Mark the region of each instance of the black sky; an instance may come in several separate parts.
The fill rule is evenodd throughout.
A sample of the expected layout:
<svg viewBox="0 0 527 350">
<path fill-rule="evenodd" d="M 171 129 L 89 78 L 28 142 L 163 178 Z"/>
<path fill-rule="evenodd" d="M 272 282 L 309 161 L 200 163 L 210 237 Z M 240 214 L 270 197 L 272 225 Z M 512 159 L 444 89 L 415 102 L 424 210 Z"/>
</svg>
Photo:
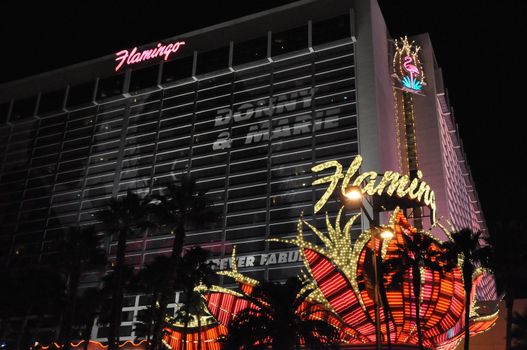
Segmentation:
<svg viewBox="0 0 527 350">
<path fill-rule="evenodd" d="M 458 0 L 424 1 L 379 0 L 390 32 L 394 37 L 430 32 L 438 63 L 443 69 L 445 80 L 468 158 L 487 220 L 492 225 L 496 220 L 521 219 L 526 216 L 527 180 L 527 168 L 523 163 L 527 161 L 525 126 L 525 69 L 527 2 L 518 0 L 462 1 Z M 1 1 L 0 9 L 0 83 L 13 80 L 113 53 L 121 49 L 151 42 L 290 2 L 275 0 L 241 0 L 145 1 L 40 1 L 30 2 Z"/>
</svg>

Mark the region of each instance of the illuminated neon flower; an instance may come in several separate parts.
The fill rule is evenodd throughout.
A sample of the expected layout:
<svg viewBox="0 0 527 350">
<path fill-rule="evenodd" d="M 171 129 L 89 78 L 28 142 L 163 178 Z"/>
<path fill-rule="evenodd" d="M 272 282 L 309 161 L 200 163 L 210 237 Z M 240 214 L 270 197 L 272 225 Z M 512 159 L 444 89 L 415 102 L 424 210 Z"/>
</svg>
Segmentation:
<svg viewBox="0 0 527 350">
<path fill-rule="evenodd" d="M 202 288 L 205 300 L 207 301 L 208 309 L 222 327 L 228 326 L 235 317 L 249 310 L 256 315 L 266 302 L 254 293 L 256 287 L 260 284 L 259 281 L 249 278 L 239 273 L 235 265 L 232 271 L 220 271 L 219 274 L 233 278 L 238 283 L 239 291 L 230 290 L 217 286 L 208 289 Z M 298 294 L 302 296 L 297 299 L 298 304 L 295 308 L 294 312 L 300 319 L 316 321 L 316 322 L 323 321 L 337 329 L 338 339 L 347 342 L 351 342 L 357 335 L 323 304 L 318 302 L 315 291 L 316 287 L 307 281 L 304 281 L 305 284 Z M 233 252 L 233 259 L 235 259 L 235 249 Z M 306 297 L 306 291 L 310 294 Z"/>
<path fill-rule="evenodd" d="M 371 256 L 368 247 L 371 243 L 370 231 L 363 232 L 352 245 L 351 227 L 358 216 L 354 216 L 341 227 L 342 208 L 333 225 L 326 214 L 327 233 L 322 232 L 301 218 L 298 223 L 296 238 L 291 240 L 271 239 L 295 245 L 300 248 L 308 276 L 304 276 L 314 290 L 301 308 L 308 308 L 317 305 L 328 322 L 340 330 L 341 343 L 372 345 L 376 341 L 374 299 L 369 281 Z M 463 261 L 459 260 L 449 271 L 440 272 L 432 270 L 425 265 L 421 267 L 420 299 L 419 310 L 424 348 L 449 350 L 456 346 L 463 337 L 464 315 L 464 292 L 461 268 Z M 397 288 L 391 286 L 389 273 L 384 274 L 386 311 L 380 306 L 382 340 L 387 344 L 389 335 L 391 344 L 404 344 L 419 345 L 415 320 L 416 310 L 411 273 L 409 269 L 402 272 L 402 281 Z M 242 310 L 256 307 L 246 297 L 259 282 L 240 274 L 234 263 L 232 270 L 217 272 L 222 275 L 231 277 L 238 283 L 239 292 L 217 286 L 201 289 L 209 311 L 216 321 L 217 333 L 203 336 L 202 349 L 219 349 L 218 338 L 225 333 L 230 321 Z M 405 249 L 405 236 L 426 235 L 432 240 L 431 249 L 441 249 L 439 240 L 427 233 L 419 232 L 409 224 L 403 213 L 396 209 L 388 226 L 394 233 L 393 238 L 385 240 L 379 239 L 377 248 L 381 251 L 381 259 L 386 260 L 394 257 L 398 250 Z M 483 315 L 478 313 L 476 291 L 486 271 L 477 270 L 473 277 L 474 290 L 471 296 L 470 323 L 471 334 L 478 334 L 490 328 L 497 321 L 497 311 Z M 323 242 L 320 246 L 306 241 L 302 233 L 305 225 Z M 181 337 L 172 331 L 164 340 L 174 349 Z M 187 339 L 195 344 L 196 335 L 192 334 Z M 198 349 L 190 343 L 187 349 Z M 384 315 L 390 315 L 387 322 Z"/>
<path fill-rule="evenodd" d="M 350 231 L 356 216 L 352 217 L 342 229 L 340 225 L 342 209 L 337 216 L 334 228 L 326 215 L 327 233 L 323 233 L 305 221 L 300 220 L 296 239 L 287 241 L 298 246 L 301 250 L 306 267 L 329 305 L 356 334 L 360 335 L 353 343 L 375 343 L 374 298 L 367 285 L 367 272 L 370 260 L 367 256 L 371 236 L 369 231 L 363 232 L 352 246 Z M 421 288 L 420 316 L 424 348 L 452 348 L 463 338 L 464 294 L 461 261 L 451 271 L 441 273 L 431 270 L 425 265 L 421 267 Z M 384 319 L 385 312 L 381 306 L 381 330 L 383 342 L 387 342 L 389 333 L 391 344 L 411 344 L 418 345 L 415 317 L 415 301 L 413 297 L 411 271 L 403 272 L 404 279 L 400 288 L 387 288 L 386 297 L 391 315 L 389 322 Z M 393 239 L 381 241 L 382 258 L 386 259 L 406 244 L 403 235 L 421 234 L 408 223 L 402 212 L 396 210 L 391 218 L 390 225 L 395 234 Z M 489 315 L 479 315 L 475 306 L 475 292 L 485 272 L 479 269 L 473 277 L 474 292 L 470 297 L 472 301 L 470 329 L 473 335 L 482 332 L 493 326 L 497 318 L 497 311 Z M 309 226 L 325 246 L 317 246 L 304 240 L 303 235 L 303 225 Z M 439 241 L 430 235 L 439 249 Z"/>
</svg>

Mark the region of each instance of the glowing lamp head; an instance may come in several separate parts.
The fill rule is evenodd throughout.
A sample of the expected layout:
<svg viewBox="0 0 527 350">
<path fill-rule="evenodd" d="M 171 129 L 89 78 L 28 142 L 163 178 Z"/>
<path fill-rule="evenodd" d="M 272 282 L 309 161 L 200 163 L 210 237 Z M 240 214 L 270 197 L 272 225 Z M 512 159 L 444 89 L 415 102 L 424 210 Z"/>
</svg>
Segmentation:
<svg viewBox="0 0 527 350">
<path fill-rule="evenodd" d="M 385 240 L 389 240 L 393 238 L 394 234 L 393 231 L 387 228 L 383 228 L 380 232 L 380 237 Z"/>
<path fill-rule="evenodd" d="M 359 186 L 351 186 L 346 190 L 345 197 L 349 200 L 355 202 L 361 201 L 363 197 L 362 194 L 362 192 Z"/>
</svg>

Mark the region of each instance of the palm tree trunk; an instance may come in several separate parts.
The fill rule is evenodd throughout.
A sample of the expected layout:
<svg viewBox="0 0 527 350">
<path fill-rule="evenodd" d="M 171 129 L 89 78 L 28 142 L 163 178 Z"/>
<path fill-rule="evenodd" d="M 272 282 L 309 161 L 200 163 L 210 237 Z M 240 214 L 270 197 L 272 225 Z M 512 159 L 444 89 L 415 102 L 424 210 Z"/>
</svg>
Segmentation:
<svg viewBox="0 0 527 350">
<path fill-rule="evenodd" d="M 185 305 L 185 313 L 184 324 L 184 328 L 183 332 L 180 346 L 180 350 L 191 350 L 188 348 L 187 339 L 188 330 L 189 314 L 189 310 L 187 305 Z"/>
<path fill-rule="evenodd" d="M 507 310 L 506 329 L 506 350 L 510 350 L 511 348 L 511 336 L 512 322 L 513 314 L 514 300 L 512 292 L 509 289 L 506 294 L 506 306 Z"/>
<path fill-rule="evenodd" d="M 68 296 L 67 307 L 64 314 L 63 320 L 61 327 L 60 343 L 63 344 L 63 350 L 70 350 L 71 335 L 72 325 L 74 319 L 76 304 L 76 300 L 78 288 L 80 280 L 80 265 L 76 264 L 72 269 L 72 271 L 69 277 Z"/>
<path fill-rule="evenodd" d="M 469 326 L 470 318 L 470 290 L 466 288 L 465 291 L 466 295 L 468 296 L 465 301 L 465 316 L 464 323 L 465 321 L 464 328 L 464 350 L 469 350 L 470 334 Z"/>
<path fill-rule="evenodd" d="M 167 278 L 167 287 L 161 291 L 159 299 L 159 311 L 155 317 L 152 340 L 151 350 L 157 350 L 161 343 L 163 318 L 166 313 L 166 311 L 172 291 L 176 290 L 177 282 L 177 278 L 176 274 L 178 270 L 180 258 L 183 250 L 185 235 L 184 224 L 178 224 L 174 231 L 174 238 L 170 263 L 171 265 L 170 274 Z"/>
<path fill-rule="evenodd" d="M 465 261 L 463 265 L 463 271 L 465 295 L 465 301 L 464 334 L 464 350 L 469 350 L 470 338 L 470 330 L 469 326 L 470 318 L 470 310 L 471 302 L 470 298 L 472 290 L 472 266 L 469 261 L 465 257 Z"/>
<path fill-rule="evenodd" d="M 33 305 L 29 304 L 26 309 L 23 320 L 22 325 L 20 329 L 20 332 L 17 338 L 17 345 L 15 349 L 20 350 L 24 349 L 24 343 L 23 345 L 25 335 L 27 330 L 26 329 L 28 324 L 29 316 L 32 310 L 32 306 Z"/>
<path fill-rule="evenodd" d="M 416 325 L 418 337 L 418 343 L 420 350 L 424 350 L 422 332 L 420 318 L 420 302 L 421 280 L 421 276 L 419 266 L 418 264 L 415 264 L 412 269 L 412 276 L 413 278 L 412 282 L 413 292 L 415 300 L 415 313 Z"/>
<path fill-rule="evenodd" d="M 158 311 L 156 311 L 156 307 L 158 299 L 158 293 L 159 292 L 155 291 L 152 294 L 152 301 L 150 307 L 152 314 L 152 315 L 148 329 L 147 335 L 146 350 L 151 350 L 152 348 L 152 344 L 149 339 L 153 338 L 153 336 L 155 327 L 155 323 L 157 318 Z"/>
<path fill-rule="evenodd" d="M 112 310 L 108 338 L 108 350 L 117 350 L 118 348 L 120 326 L 121 320 L 123 285 L 123 270 L 126 245 L 126 230 L 120 230 L 119 233 L 116 260 L 114 283 L 112 294 Z"/>
<path fill-rule="evenodd" d="M 171 275 L 167 275 L 165 288 L 162 289 L 156 297 L 154 297 L 153 304 L 154 308 L 159 302 L 159 307 L 157 311 L 153 316 L 152 337 L 152 341 L 150 346 L 150 350 L 158 350 L 161 345 L 163 331 L 164 319 L 166 312 L 167 307 L 171 299 L 172 299 L 174 287 L 172 282 L 173 278 Z M 172 274 L 171 270 L 169 274 Z"/>
<path fill-rule="evenodd" d="M 197 328 L 198 326 L 197 333 L 197 342 L 198 340 L 197 350 L 201 350 L 201 325 L 200 312 L 198 312 L 197 315 Z"/>
<path fill-rule="evenodd" d="M 380 289 L 383 306 L 385 320 L 388 350 L 392 350 L 391 338 L 390 323 L 390 319 L 391 311 L 388 302 L 386 292 L 386 290 L 382 282 L 380 285 Z M 394 325 L 395 327 L 395 322 Z"/>
<path fill-rule="evenodd" d="M 384 284 L 384 274 L 383 270 L 382 259 L 379 259 L 378 266 L 378 272 L 379 276 L 378 281 L 380 281 L 379 286 L 379 290 L 383 306 L 386 328 L 387 340 L 388 350 L 392 349 L 391 339 L 390 322 L 391 311 L 390 307 L 388 303 L 387 294 L 386 288 Z M 395 322 L 394 325 L 395 328 Z"/>
<path fill-rule="evenodd" d="M 84 339 L 83 348 L 84 350 L 88 350 L 89 344 L 90 338 L 91 340 L 91 333 L 95 319 L 95 317 L 92 317 L 85 325 L 85 327 L 83 333 L 83 341 Z"/>
<path fill-rule="evenodd" d="M 465 343 L 464 348 L 465 350 L 469 350 L 470 346 L 470 295 L 472 291 L 472 281 L 469 276 L 469 281 L 468 283 L 466 278 L 465 281 L 465 328 Z"/>
</svg>

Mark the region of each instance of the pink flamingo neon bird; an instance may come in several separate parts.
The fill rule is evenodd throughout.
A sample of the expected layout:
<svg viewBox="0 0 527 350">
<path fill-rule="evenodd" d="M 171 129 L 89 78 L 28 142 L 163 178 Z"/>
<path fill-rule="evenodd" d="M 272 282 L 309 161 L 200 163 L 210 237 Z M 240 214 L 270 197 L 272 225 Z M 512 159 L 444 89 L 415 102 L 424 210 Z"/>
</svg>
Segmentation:
<svg viewBox="0 0 527 350">
<path fill-rule="evenodd" d="M 413 58 L 410 56 L 406 56 L 404 57 L 403 66 L 404 68 L 410 75 L 411 86 L 413 87 L 414 85 L 414 73 L 416 77 L 418 74 L 419 76 L 419 70 L 415 65 L 411 64 L 413 62 Z"/>
</svg>

